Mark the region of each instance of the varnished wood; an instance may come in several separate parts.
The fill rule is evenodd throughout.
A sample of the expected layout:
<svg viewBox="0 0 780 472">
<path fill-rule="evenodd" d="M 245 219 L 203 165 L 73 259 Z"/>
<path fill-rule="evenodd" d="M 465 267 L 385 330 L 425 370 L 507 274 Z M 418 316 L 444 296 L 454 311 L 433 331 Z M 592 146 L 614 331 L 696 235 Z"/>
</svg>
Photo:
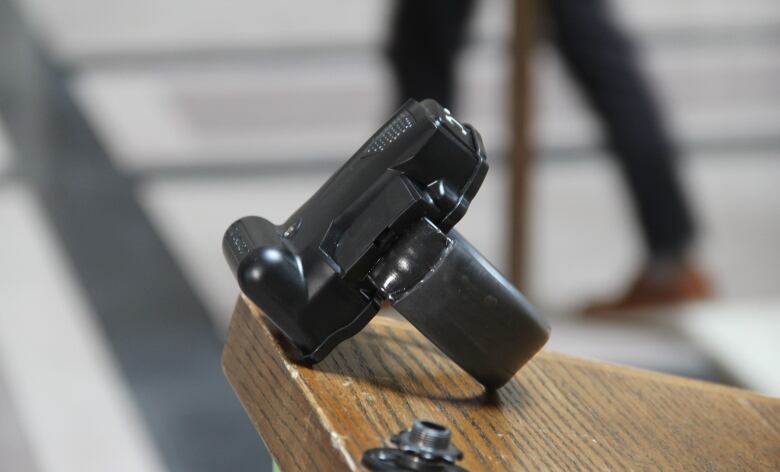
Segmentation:
<svg viewBox="0 0 780 472">
<path fill-rule="evenodd" d="M 536 41 L 540 6 L 538 0 L 515 0 L 514 5 L 513 59 L 511 89 L 511 109 L 510 126 L 511 134 L 509 164 L 510 168 L 510 188 L 508 205 L 510 228 L 509 242 L 510 248 L 510 280 L 522 290 L 524 283 L 528 262 L 526 257 L 529 213 L 529 198 L 531 193 L 529 189 L 531 166 L 533 155 L 530 133 L 530 128 L 532 88 L 530 67 L 533 49 Z"/>
<path fill-rule="evenodd" d="M 780 400 L 768 398 L 747 391 L 545 352 L 533 359 L 508 385 L 490 396 L 405 322 L 378 317 L 361 333 L 340 345 L 326 360 L 310 369 L 289 362 L 260 311 L 242 298 L 235 308 L 223 357 L 223 369 L 247 412 L 282 471 L 359 470 L 363 450 L 382 446 L 391 435 L 410 425 L 413 419 L 430 419 L 452 428 L 454 443 L 465 452 L 464 466 L 472 471 L 525 470 L 780 470 Z"/>
</svg>

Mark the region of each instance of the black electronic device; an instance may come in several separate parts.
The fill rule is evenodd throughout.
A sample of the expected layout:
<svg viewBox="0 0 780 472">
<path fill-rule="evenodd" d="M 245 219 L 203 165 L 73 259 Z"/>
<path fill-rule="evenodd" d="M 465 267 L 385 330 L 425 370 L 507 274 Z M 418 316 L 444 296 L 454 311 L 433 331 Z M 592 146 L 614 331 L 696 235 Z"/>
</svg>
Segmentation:
<svg viewBox="0 0 780 472">
<path fill-rule="evenodd" d="M 247 216 L 230 225 L 223 239 L 223 251 L 243 293 L 259 307 L 288 340 L 295 360 L 312 363 L 320 361 L 340 342 L 362 330 L 386 299 L 436 346 L 482 384 L 491 389 L 500 387 L 547 342 L 550 329 L 548 323 L 527 301 L 473 246 L 452 228 L 463 217 L 489 169 L 481 139 L 475 128 L 460 123 L 434 100 L 408 101 L 302 206 L 285 222 L 278 226 L 258 216 Z"/>
</svg>

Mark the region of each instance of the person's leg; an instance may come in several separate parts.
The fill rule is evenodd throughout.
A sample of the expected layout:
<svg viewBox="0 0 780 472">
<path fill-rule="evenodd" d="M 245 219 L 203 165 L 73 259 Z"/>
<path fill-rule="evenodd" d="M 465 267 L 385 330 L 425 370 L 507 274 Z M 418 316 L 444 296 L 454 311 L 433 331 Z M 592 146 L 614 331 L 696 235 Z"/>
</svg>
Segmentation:
<svg viewBox="0 0 780 472">
<path fill-rule="evenodd" d="M 454 107 L 456 59 L 466 39 L 468 21 L 474 5 L 474 0 L 396 0 L 395 10 L 391 25 L 391 37 L 389 41 L 388 54 L 398 85 L 399 103 L 411 98 L 418 99 L 433 98 L 446 107 Z"/>
<path fill-rule="evenodd" d="M 707 284 L 686 260 L 695 235 L 695 227 L 690 209 L 676 171 L 677 152 L 664 126 L 653 96 L 641 73 L 630 40 L 616 25 L 604 0 L 549 0 L 548 6 L 556 43 L 567 65 L 605 126 L 611 147 L 626 179 L 643 232 L 648 255 L 648 265 L 630 291 L 643 294 L 631 293 L 612 305 L 622 308 L 635 302 L 641 305 L 651 304 L 656 295 L 664 302 L 704 296 L 708 291 Z M 662 285 L 680 279 L 684 282 L 672 290 L 675 294 L 647 294 L 647 279 L 659 279 Z M 609 308 L 603 305 L 596 308 Z"/>
</svg>

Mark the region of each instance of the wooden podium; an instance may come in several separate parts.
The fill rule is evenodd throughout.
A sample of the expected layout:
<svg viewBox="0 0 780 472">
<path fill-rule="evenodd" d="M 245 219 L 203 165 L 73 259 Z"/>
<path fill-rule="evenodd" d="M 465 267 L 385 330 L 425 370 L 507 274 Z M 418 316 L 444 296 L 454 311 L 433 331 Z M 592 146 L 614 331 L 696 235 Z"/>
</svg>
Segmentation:
<svg viewBox="0 0 780 472">
<path fill-rule="evenodd" d="M 537 356 L 503 388 L 490 395 L 405 322 L 378 316 L 364 331 L 339 346 L 325 361 L 311 368 L 290 363 L 264 315 L 249 301 L 241 296 L 235 308 L 223 356 L 223 368 L 246 411 L 282 471 L 362 471 L 361 460 L 365 450 L 385 446 L 392 435 L 410 426 L 414 419 L 429 419 L 452 429 L 453 443 L 465 453 L 460 465 L 471 471 L 564 470 L 780 470 L 780 400 L 737 389 L 546 352 Z"/>
</svg>

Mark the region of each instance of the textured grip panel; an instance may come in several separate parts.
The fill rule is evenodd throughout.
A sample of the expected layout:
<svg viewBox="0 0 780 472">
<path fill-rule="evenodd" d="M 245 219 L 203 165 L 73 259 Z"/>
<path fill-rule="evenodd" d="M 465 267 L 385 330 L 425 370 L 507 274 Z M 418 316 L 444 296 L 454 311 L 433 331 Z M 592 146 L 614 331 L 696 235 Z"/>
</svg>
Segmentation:
<svg viewBox="0 0 780 472">
<path fill-rule="evenodd" d="M 413 127 L 415 120 L 412 114 L 405 110 L 403 110 L 383 128 L 374 135 L 370 141 L 366 144 L 362 153 L 361 158 L 378 153 L 382 151 L 394 142 L 409 129 Z"/>
</svg>

